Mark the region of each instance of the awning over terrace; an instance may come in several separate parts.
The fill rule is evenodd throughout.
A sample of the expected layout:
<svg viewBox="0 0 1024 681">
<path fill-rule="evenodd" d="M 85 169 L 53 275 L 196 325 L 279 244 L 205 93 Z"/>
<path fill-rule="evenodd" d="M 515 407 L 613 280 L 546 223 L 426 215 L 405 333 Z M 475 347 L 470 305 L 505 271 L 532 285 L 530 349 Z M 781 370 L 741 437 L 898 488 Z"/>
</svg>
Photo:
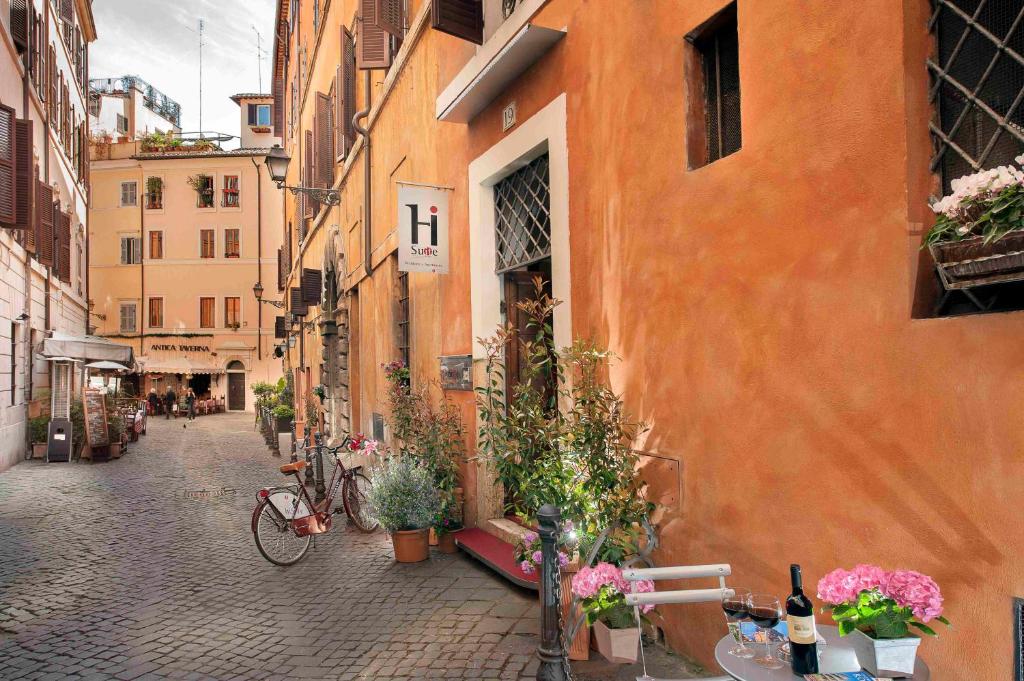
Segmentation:
<svg viewBox="0 0 1024 681">
<path fill-rule="evenodd" d="M 130 367 L 134 365 L 134 360 L 132 347 L 115 343 L 105 338 L 94 336 L 76 336 L 54 331 L 41 345 L 40 355 L 46 359 L 67 358 L 78 361 L 111 361 Z"/>
<path fill-rule="evenodd" d="M 225 373 L 224 368 L 205 361 L 183 357 L 151 358 L 145 357 L 138 358 L 141 373 L 150 374 L 218 374 Z"/>
</svg>

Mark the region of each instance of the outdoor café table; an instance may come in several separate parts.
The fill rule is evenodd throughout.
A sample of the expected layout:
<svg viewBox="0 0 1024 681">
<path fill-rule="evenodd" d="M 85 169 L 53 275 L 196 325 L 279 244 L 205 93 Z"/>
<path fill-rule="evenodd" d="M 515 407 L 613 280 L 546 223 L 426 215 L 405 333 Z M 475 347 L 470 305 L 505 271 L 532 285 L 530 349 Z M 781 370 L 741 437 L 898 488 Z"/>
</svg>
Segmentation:
<svg viewBox="0 0 1024 681">
<path fill-rule="evenodd" d="M 764 668 L 749 659 L 741 659 L 727 653 L 735 645 L 735 641 L 731 635 L 727 635 L 718 642 L 715 651 L 715 656 L 718 663 L 725 672 L 739 681 L 794 681 L 800 677 L 794 674 L 787 663 L 782 669 L 771 670 Z M 837 627 L 828 625 L 818 625 L 818 632 L 828 641 L 819 659 L 819 672 L 823 673 L 860 670 L 853 647 L 847 638 L 839 638 Z M 927 665 L 918 657 L 916 663 L 914 675 L 906 678 L 915 681 L 929 681 L 930 675 Z M 747 643 L 761 654 L 764 648 L 763 643 Z"/>
</svg>

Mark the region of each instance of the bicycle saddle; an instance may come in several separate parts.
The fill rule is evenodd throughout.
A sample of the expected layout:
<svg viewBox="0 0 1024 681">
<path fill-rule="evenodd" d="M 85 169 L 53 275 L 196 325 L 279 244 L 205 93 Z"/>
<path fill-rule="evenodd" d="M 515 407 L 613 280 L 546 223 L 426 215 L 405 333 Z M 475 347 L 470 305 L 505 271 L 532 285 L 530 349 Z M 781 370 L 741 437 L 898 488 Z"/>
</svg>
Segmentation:
<svg viewBox="0 0 1024 681">
<path fill-rule="evenodd" d="M 291 463 L 281 466 L 280 469 L 281 473 L 285 474 L 289 474 L 300 471 L 306 466 L 306 462 L 304 460 L 300 460 L 293 463 Z"/>
</svg>

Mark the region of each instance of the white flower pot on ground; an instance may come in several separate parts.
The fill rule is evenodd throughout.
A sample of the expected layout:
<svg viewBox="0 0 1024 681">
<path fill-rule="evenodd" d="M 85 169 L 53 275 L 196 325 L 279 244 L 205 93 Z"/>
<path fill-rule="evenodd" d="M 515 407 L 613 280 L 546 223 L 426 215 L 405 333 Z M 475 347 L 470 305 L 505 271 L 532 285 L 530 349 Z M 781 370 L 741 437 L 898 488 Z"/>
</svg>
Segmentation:
<svg viewBox="0 0 1024 681">
<path fill-rule="evenodd" d="M 921 641 L 919 637 L 913 636 L 896 639 L 875 639 L 855 629 L 849 636 L 855 650 L 859 664 L 874 676 L 891 677 L 904 677 L 913 675 L 916 658 L 916 653 Z"/>
<path fill-rule="evenodd" d="M 610 629 L 603 623 L 597 620 L 592 627 L 593 638 L 598 650 L 609 662 L 618 663 L 635 663 L 638 658 L 639 639 L 640 633 L 637 627 L 633 626 L 623 629 Z"/>
</svg>

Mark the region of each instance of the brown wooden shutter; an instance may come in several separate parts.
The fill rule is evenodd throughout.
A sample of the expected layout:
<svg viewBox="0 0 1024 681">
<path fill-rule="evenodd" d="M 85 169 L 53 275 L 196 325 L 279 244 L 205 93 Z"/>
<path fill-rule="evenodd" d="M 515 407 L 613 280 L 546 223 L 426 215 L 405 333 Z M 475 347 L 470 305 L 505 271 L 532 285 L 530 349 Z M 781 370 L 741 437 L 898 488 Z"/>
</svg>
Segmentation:
<svg viewBox="0 0 1024 681">
<path fill-rule="evenodd" d="M 274 130 L 273 134 L 284 139 L 284 80 L 282 76 L 275 79 L 273 89 L 273 119 Z"/>
<path fill-rule="evenodd" d="M 33 122 L 29 120 L 17 120 L 16 128 L 15 192 L 17 199 L 15 228 L 22 230 L 23 245 L 30 253 L 35 251 L 35 240 L 33 214 L 33 196 L 35 177 L 33 146 Z"/>
<path fill-rule="evenodd" d="M 287 331 L 284 316 L 276 316 L 274 324 L 274 334 L 275 339 L 283 339 L 287 338 Z"/>
<path fill-rule="evenodd" d="M 60 16 L 61 20 L 70 24 L 74 24 L 74 16 L 75 12 L 74 7 L 74 0 L 60 0 Z"/>
<path fill-rule="evenodd" d="M 303 299 L 301 287 L 291 287 L 289 295 L 289 311 L 296 316 L 305 316 L 308 312 L 308 308 Z"/>
<path fill-rule="evenodd" d="M 345 155 L 344 117 L 344 63 L 343 56 L 337 67 L 332 90 L 333 96 L 333 110 L 332 114 L 334 147 L 333 152 L 337 161 L 341 161 Z M 342 41 L 344 45 L 344 29 L 342 35 Z"/>
<path fill-rule="evenodd" d="M 13 108 L 0 104 L 0 226 L 11 228 L 15 227 L 17 220 L 16 163 L 18 155 L 17 150 L 16 114 Z"/>
<path fill-rule="evenodd" d="M 278 248 L 277 253 L 277 284 L 278 290 L 282 290 L 284 287 L 284 271 L 283 256 L 284 258 L 283 248 Z"/>
<path fill-rule="evenodd" d="M 328 187 L 333 185 L 333 174 L 335 157 L 332 122 L 332 109 L 330 96 L 317 91 L 315 112 L 316 120 L 316 139 L 315 154 L 317 186 Z"/>
<path fill-rule="evenodd" d="M 377 12 L 379 0 L 360 0 L 360 23 L 358 44 L 359 50 L 359 61 L 358 68 L 363 70 L 374 69 L 388 69 L 391 64 L 391 56 L 389 34 L 378 25 Z"/>
<path fill-rule="evenodd" d="M 40 181 L 36 185 L 37 190 L 36 199 L 36 240 L 37 256 L 40 263 L 52 268 L 54 264 L 54 208 L 52 188 L 44 182 Z"/>
<path fill-rule="evenodd" d="M 483 43 L 483 21 L 482 0 L 432 0 L 432 27 L 437 30 L 474 43 L 479 45 Z"/>
<path fill-rule="evenodd" d="M 376 0 L 375 14 L 377 27 L 400 39 L 404 37 L 404 25 L 403 0 Z"/>
<path fill-rule="evenodd" d="M 57 220 L 56 237 L 57 246 L 56 261 L 56 272 L 58 279 L 66 283 L 71 283 L 71 217 L 70 213 L 56 213 Z"/>
<path fill-rule="evenodd" d="M 353 121 L 356 110 L 356 59 L 355 42 L 349 30 L 342 28 L 342 50 L 340 67 L 342 71 L 342 107 L 340 131 L 343 141 L 344 148 L 343 153 L 347 154 L 355 141 L 355 131 Z"/>
<path fill-rule="evenodd" d="M 301 281 L 302 299 L 304 303 L 317 305 L 321 302 L 322 284 L 322 274 L 320 270 L 316 269 L 303 268 L 302 272 Z"/>
<path fill-rule="evenodd" d="M 26 51 L 29 43 L 30 22 L 30 15 L 28 5 L 28 0 L 11 0 L 10 21 L 11 36 L 17 50 L 21 53 Z"/>
<path fill-rule="evenodd" d="M 314 146 L 315 142 L 313 130 L 307 130 L 305 133 L 305 171 L 304 186 L 315 186 L 315 167 Z M 319 211 L 319 204 L 311 197 L 304 194 L 304 206 L 305 208 L 304 217 L 311 219 L 315 217 Z"/>
</svg>

